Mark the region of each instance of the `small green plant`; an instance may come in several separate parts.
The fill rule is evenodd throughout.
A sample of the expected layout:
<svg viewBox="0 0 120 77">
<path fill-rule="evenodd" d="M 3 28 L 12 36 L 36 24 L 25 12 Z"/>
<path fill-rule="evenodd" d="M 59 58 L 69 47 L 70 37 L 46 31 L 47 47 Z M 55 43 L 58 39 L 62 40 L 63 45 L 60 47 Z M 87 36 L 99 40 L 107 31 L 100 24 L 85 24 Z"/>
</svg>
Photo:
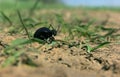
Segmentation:
<svg viewBox="0 0 120 77">
<path fill-rule="evenodd" d="M 4 12 L 0 12 L 3 17 L 6 21 L 8 21 L 9 24 L 12 25 L 12 21 L 10 19 Z"/>
<path fill-rule="evenodd" d="M 95 31 L 94 33 L 94 29 L 95 28 L 91 27 L 94 21 L 93 19 L 92 21 L 90 21 L 86 24 L 78 24 L 78 26 L 75 26 L 74 30 L 73 28 L 73 32 L 75 32 L 77 36 L 78 35 L 79 37 L 83 36 L 89 39 L 92 38 L 90 37 L 96 35 Z"/>
<path fill-rule="evenodd" d="M 101 48 L 106 45 L 110 44 L 110 42 L 106 42 L 102 43 L 94 47 L 92 47 L 88 44 L 87 44 L 84 46 L 82 47 L 84 47 L 88 50 L 85 50 L 89 53 L 93 52 L 98 49 Z"/>
<path fill-rule="evenodd" d="M 21 17 L 19 10 L 18 12 L 17 12 L 21 23 L 26 32 L 28 36 L 28 39 L 26 38 L 27 39 L 23 38 L 19 39 L 21 38 L 19 38 L 15 40 L 12 41 L 9 46 L 5 47 L 4 53 L 6 53 L 4 54 L 8 56 L 8 58 L 3 62 L 2 67 L 6 67 L 15 63 L 16 63 L 16 62 L 22 55 L 26 55 L 25 54 L 24 50 L 20 51 L 17 50 L 22 49 L 20 48 L 24 47 L 24 45 L 33 43 L 34 42 L 38 42 L 42 44 L 45 42 L 41 40 L 36 38 L 31 37 L 27 29 L 27 28 L 23 22 L 22 18 Z M 25 63 L 32 66 L 37 66 L 31 59 L 31 57 L 30 59 L 27 55 L 27 59 Z"/>
<path fill-rule="evenodd" d="M 96 27 L 92 27 L 95 26 L 92 24 L 96 21 L 94 20 L 93 20 L 89 22 L 88 23 L 83 25 L 81 21 L 80 24 L 78 20 L 78 24 L 75 25 L 77 26 L 72 27 L 69 32 L 70 35 L 72 35 L 72 37 L 77 37 L 78 35 L 78 38 L 83 37 L 84 37 L 84 43 L 82 45 L 83 49 L 85 47 L 87 52 L 90 53 L 97 50 L 98 49 L 105 46 L 106 45 L 111 44 L 109 43 L 113 43 L 111 41 L 107 39 L 108 37 L 113 38 L 112 35 L 113 37 L 115 32 L 116 33 L 119 29 L 110 28 L 106 28 L 102 26 L 98 25 Z M 101 34 L 100 32 L 106 32 L 106 34 L 102 35 Z M 91 43 L 95 45 L 97 45 L 93 47 L 90 45 Z"/>
</svg>

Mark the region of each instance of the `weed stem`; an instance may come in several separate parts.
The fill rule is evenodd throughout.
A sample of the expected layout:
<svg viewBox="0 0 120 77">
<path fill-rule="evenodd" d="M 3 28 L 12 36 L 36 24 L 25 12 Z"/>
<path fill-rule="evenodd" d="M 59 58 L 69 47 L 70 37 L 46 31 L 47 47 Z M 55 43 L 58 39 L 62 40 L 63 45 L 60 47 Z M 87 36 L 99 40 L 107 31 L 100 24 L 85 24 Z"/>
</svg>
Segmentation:
<svg viewBox="0 0 120 77">
<path fill-rule="evenodd" d="M 31 39 L 28 31 L 24 23 L 23 22 L 21 15 L 18 9 L 17 11 L 18 15 L 21 23 L 26 32 L 26 34 L 27 34 L 29 39 Z"/>
</svg>

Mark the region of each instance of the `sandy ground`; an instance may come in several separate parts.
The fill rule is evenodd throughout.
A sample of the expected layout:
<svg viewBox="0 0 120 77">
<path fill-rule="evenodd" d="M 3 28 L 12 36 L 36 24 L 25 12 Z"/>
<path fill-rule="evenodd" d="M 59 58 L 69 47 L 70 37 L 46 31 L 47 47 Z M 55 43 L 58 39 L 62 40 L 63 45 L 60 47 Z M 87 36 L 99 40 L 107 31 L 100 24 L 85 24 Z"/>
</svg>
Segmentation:
<svg viewBox="0 0 120 77">
<path fill-rule="evenodd" d="M 12 66 L 0 69 L 0 77 L 119 77 L 120 75 L 120 44 L 111 44 L 108 46 L 106 46 L 97 50 L 95 51 L 97 52 L 93 52 L 90 54 L 87 53 L 78 47 L 73 47 L 69 48 L 69 47 L 65 45 L 60 47 L 52 47 L 54 48 L 45 47 L 48 45 L 45 45 L 41 48 L 39 49 L 37 53 L 36 52 L 27 52 L 28 55 L 32 58 L 35 63 L 39 65 L 38 67 L 34 67 L 28 66 L 24 64 L 20 64 L 17 66 Z M 120 28 L 120 16 L 119 12 L 115 12 L 105 11 L 106 12 L 101 11 L 95 12 L 97 11 L 90 11 L 89 13 L 88 11 L 88 16 L 94 18 L 98 19 L 97 23 L 100 23 L 108 18 L 108 21 L 114 23 L 115 23 L 114 26 L 111 24 L 110 23 L 106 24 L 108 27 Z M 0 40 L 5 43 L 9 43 L 17 37 L 19 37 L 19 35 L 9 35 L 6 33 L 0 33 Z M 69 21 L 70 17 L 72 17 L 72 15 L 75 15 L 79 13 L 82 14 L 82 12 L 80 11 L 76 11 L 72 12 L 72 13 L 68 11 L 64 11 L 65 16 L 65 20 Z M 5 59 L 1 54 L 0 57 L 0 65 Z M 56 39 L 62 37 L 62 34 L 55 37 Z M 3 51 L 3 47 L 1 46 L 0 45 L 0 49 L 1 53 Z M 40 46 L 36 43 L 32 45 L 36 46 L 34 47 Z M 46 13 L 46 11 L 42 11 L 41 13 Z M 85 20 L 85 17 L 81 15 L 81 19 L 83 17 Z M 8 32 L 5 30 L 4 30 L 4 31 Z M 120 43 L 120 40 L 118 40 L 119 41 Z M 42 52 L 39 52 L 40 51 Z"/>
</svg>

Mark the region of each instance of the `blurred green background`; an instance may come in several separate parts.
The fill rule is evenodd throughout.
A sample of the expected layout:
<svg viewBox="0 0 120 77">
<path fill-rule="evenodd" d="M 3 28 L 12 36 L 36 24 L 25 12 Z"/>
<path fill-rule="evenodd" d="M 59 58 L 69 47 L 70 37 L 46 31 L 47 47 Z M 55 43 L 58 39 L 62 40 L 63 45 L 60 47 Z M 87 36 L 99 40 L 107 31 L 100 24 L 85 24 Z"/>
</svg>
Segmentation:
<svg viewBox="0 0 120 77">
<path fill-rule="evenodd" d="M 91 9 L 91 8 L 94 9 L 107 9 L 105 8 L 119 11 L 120 1 L 118 0 L 91 0 L 93 1 L 89 0 L 0 0 L 0 11 L 6 11 L 4 10 L 10 11 L 8 10 L 22 9 L 26 9 L 33 8 L 33 7 L 37 9 L 44 8 L 64 8 L 71 7 L 69 8 L 73 7 L 71 8 L 75 7 Z"/>
</svg>

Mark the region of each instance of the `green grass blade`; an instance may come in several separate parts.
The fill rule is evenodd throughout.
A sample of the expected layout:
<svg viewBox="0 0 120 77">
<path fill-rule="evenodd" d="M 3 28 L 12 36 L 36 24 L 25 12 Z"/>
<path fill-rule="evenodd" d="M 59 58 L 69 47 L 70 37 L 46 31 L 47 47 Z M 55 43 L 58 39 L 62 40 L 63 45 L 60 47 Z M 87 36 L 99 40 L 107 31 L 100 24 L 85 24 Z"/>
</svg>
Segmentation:
<svg viewBox="0 0 120 77">
<path fill-rule="evenodd" d="M 17 38 L 19 39 L 14 40 L 9 44 L 14 45 L 19 45 L 31 43 L 32 41 L 28 39 L 25 39 L 21 38 L 23 39 Z"/>
<path fill-rule="evenodd" d="M 41 44 L 45 44 L 45 41 L 41 40 L 37 38 L 32 38 L 34 39 L 30 39 L 34 42 L 37 42 Z"/>
<path fill-rule="evenodd" d="M 1 15 L 8 21 L 11 26 L 12 24 L 12 22 L 7 15 L 4 14 L 6 13 L 1 12 Z"/>
<path fill-rule="evenodd" d="M 20 45 L 28 44 L 34 41 L 27 39 L 15 39 L 17 40 L 13 40 L 10 44 L 10 46 L 6 47 L 4 52 L 7 53 L 8 53 L 8 50 L 12 49 Z"/>
<path fill-rule="evenodd" d="M 31 39 L 31 38 L 27 29 L 24 23 L 20 13 L 21 12 L 17 11 L 20 21 L 22 25 L 26 32 L 26 34 L 27 34 L 29 39 Z"/>
<path fill-rule="evenodd" d="M 88 44 L 84 46 L 87 48 L 87 52 L 90 53 L 106 45 L 110 43 L 111 42 L 106 42 L 102 43 L 94 47 L 92 47 L 89 45 Z"/>
<path fill-rule="evenodd" d="M 90 53 L 92 49 L 92 47 L 88 45 L 87 46 L 87 52 Z"/>
<path fill-rule="evenodd" d="M 105 42 L 103 43 L 102 43 L 95 47 L 91 49 L 91 51 L 95 51 L 95 50 L 100 48 L 108 44 L 110 44 L 110 42 Z"/>
</svg>

